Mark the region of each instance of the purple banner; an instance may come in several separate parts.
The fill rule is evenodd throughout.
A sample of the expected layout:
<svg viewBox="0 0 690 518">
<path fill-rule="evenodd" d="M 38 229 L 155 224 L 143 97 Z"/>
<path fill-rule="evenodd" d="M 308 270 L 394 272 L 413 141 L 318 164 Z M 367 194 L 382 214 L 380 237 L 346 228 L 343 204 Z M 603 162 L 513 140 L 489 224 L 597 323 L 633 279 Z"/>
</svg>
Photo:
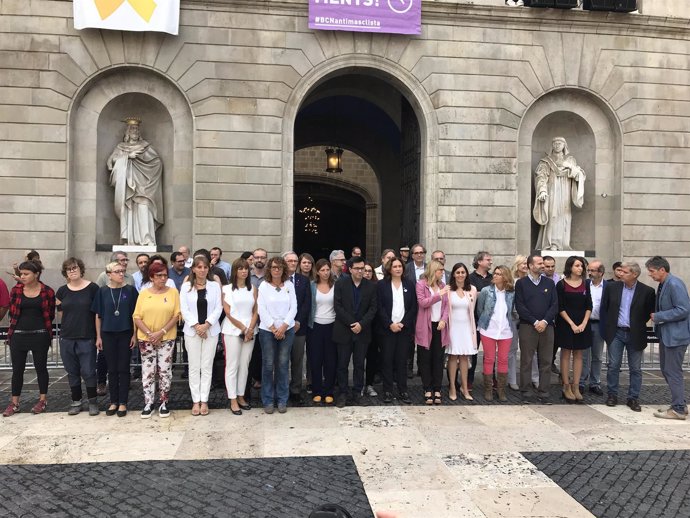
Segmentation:
<svg viewBox="0 0 690 518">
<path fill-rule="evenodd" d="M 313 29 L 408 34 L 421 34 L 421 0 L 309 0 L 309 28 Z"/>
</svg>

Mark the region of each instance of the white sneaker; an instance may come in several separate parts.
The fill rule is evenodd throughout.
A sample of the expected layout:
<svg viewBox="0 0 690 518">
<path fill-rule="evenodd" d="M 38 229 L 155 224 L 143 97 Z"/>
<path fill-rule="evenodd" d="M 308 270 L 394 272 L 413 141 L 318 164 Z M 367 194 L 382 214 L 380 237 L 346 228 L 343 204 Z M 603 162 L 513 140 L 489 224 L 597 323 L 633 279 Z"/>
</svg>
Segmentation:
<svg viewBox="0 0 690 518">
<path fill-rule="evenodd" d="M 520 7 L 524 6 L 524 0 L 517 0 L 515 4 L 515 5 Z"/>
<path fill-rule="evenodd" d="M 367 385 L 364 389 L 363 391 L 363 395 L 366 395 L 370 397 L 376 397 L 379 395 L 371 385 Z"/>
<path fill-rule="evenodd" d="M 159 412 L 159 417 L 164 418 L 166 418 L 170 416 L 170 411 L 171 410 L 167 409 L 167 406 L 166 402 L 162 402 L 159 408 L 158 414 Z"/>
<path fill-rule="evenodd" d="M 151 418 L 153 411 L 153 405 L 149 404 L 147 404 L 141 413 L 141 418 L 143 419 L 147 419 Z"/>
</svg>

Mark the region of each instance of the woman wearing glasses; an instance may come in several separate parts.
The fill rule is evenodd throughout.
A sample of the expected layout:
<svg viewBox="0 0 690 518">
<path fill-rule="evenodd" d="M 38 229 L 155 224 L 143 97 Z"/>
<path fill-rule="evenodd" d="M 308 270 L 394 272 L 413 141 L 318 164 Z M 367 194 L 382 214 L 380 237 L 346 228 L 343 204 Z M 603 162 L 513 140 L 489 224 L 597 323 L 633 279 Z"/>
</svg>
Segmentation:
<svg viewBox="0 0 690 518">
<path fill-rule="evenodd" d="M 276 402 L 280 413 L 286 413 L 289 393 L 289 361 L 294 335 L 294 328 L 297 305 L 294 285 L 288 279 L 287 263 L 280 257 L 274 257 L 268 260 L 266 278 L 258 290 L 258 310 L 260 322 L 259 335 L 262 352 L 262 376 L 261 395 L 265 413 L 272 415 Z"/>
<path fill-rule="evenodd" d="M 71 392 L 72 401 L 67 415 L 77 415 L 82 409 L 82 391 L 81 382 L 83 378 L 87 394 L 89 415 L 93 416 L 98 415 L 96 361 L 96 333 L 94 316 L 91 310 L 94 299 L 99 290 L 97 285 L 83 278 L 85 266 L 81 259 L 72 257 L 62 263 L 62 275 L 67 279 L 67 283 L 58 289 L 56 295 L 57 310 L 62 312 L 60 339 L 60 354 L 66 371 Z"/>
<path fill-rule="evenodd" d="M 137 290 L 132 286 L 125 283 L 125 268 L 118 262 L 111 262 L 106 267 L 107 284 L 100 288 L 94 299 L 91 311 L 95 313 L 96 347 L 105 356 L 108 369 L 110 404 L 106 412 L 107 417 L 117 414 L 119 418 L 126 416 L 127 410 L 130 376 L 130 365 L 131 351 L 136 344 L 136 336 L 134 332 L 133 315 L 138 295 Z"/>
<path fill-rule="evenodd" d="M 220 330 L 219 319 L 223 309 L 221 299 L 221 286 L 214 280 L 213 273 L 209 274 L 210 264 L 204 255 L 194 257 L 192 267 L 188 279 L 181 285 L 180 298 L 180 307 L 184 323 L 185 346 L 188 354 L 189 370 L 188 374 L 189 384 L 193 404 L 191 412 L 193 416 L 209 415 L 208 400 L 211 386 L 213 363 Z"/>
<path fill-rule="evenodd" d="M 145 403 L 141 416 L 144 419 L 150 418 L 153 412 L 155 393 L 156 372 L 158 374 L 159 395 L 160 399 L 159 415 L 162 419 L 169 417 L 170 411 L 167 406 L 172 377 L 173 350 L 177 332 L 177 324 L 180 314 L 180 298 L 177 290 L 166 285 L 168 278 L 167 268 L 162 264 L 155 262 L 149 266 L 149 276 L 152 280 L 152 287 L 142 290 L 138 297 L 133 317 L 136 326 L 138 330 L 137 335 L 142 365 L 142 381 Z"/>
<path fill-rule="evenodd" d="M 47 365 L 47 358 L 53 334 L 51 325 L 55 315 L 55 295 L 53 290 L 39 280 L 43 267 L 38 259 L 21 263 L 18 267 L 20 282 L 11 289 L 10 299 L 8 339 L 12 364 L 12 392 L 11 401 L 3 413 L 3 417 L 9 417 L 20 411 L 20 400 L 28 352 L 31 352 L 37 376 L 39 389 L 39 400 L 32 409 L 33 414 L 43 413 L 46 409 L 49 380 Z"/>
</svg>

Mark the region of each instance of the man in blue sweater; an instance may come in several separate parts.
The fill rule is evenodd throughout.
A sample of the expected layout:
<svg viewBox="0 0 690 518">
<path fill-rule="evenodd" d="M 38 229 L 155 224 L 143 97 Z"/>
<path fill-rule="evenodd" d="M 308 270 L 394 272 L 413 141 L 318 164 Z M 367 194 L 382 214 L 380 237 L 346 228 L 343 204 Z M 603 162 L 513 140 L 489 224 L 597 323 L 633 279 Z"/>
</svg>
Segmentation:
<svg viewBox="0 0 690 518">
<path fill-rule="evenodd" d="M 539 385 L 537 393 L 538 402 L 548 403 L 554 338 L 554 324 L 558 309 L 558 301 L 555 286 L 553 280 L 543 276 L 544 266 L 542 257 L 537 254 L 530 254 L 527 260 L 529 272 L 527 276 L 518 280 L 515 285 L 515 302 L 520 321 L 519 331 L 520 361 L 520 389 L 526 404 L 532 400 L 531 391 L 531 368 L 533 357 L 536 351 L 539 367 Z"/>
</svg>

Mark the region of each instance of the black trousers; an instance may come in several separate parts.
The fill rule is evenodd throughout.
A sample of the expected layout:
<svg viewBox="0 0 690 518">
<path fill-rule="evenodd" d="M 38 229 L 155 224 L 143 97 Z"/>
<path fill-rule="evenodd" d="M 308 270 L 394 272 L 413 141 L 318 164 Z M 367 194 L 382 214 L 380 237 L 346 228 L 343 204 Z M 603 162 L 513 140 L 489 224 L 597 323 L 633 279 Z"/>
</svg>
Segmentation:
<svg viewBox="0 0 690 518">
<path fill-rule="evenodd" d="M 437 330 L 438 322 L 432 322 L 432 338 L 429 350 L 419 345 L 417 347 L 418 363 L 421 374 L 422 382 L 425 392 L 431 391 L 438 392 L 441 390 L 443 375 L 444 352 L 441 343 L 441 331 Z"/>
<path fill-rule="evenodd" d="M 47 333 L 21 335 L 16 334 L 12 336 L 10 344 L 10 352 L 13 370 L 12 377 L 12 396 L 20 396 L 23 388 L 24 376 L 28 354 L 30 350 L 33 358 L 34 367 L 36 371 L 38 384 L 40 394 L 47 394 L 49 382 L 49 376 L 47 366 L 48 351 L 50 347 L 51 341 L 49 334 Z"/>
<path fill-rule="evenodd" d="M 129 347 L 133 332 L 129 330 L 118 332 L 102 332 L 101 336 L 103 344 L 103 350 L 101 351 L 105 357 L 108 369 L 110 403 L 114 405 L 127 405 L 128 401 L 130 378 L 130 368 L 131 350 Z"/>
<path fill-rule="evenodd" d="M 350 340 L 345 343 L 337 343 L 337 381 L 340 394 L 348 394 L 348 376 L 350 359 L 352 358 L 353 364 L 353 393 L 359 395 L 363 389 L 365 372 L 364 369 L 369 342 L 363 342 L 359 336 L 353 334 Z"/>
<path fill-rule="evenodd" d="M 393 392 L 394 382 L 396 383 L 400 392 L 407 392 L 407 373 L 406 368 L 409 355 L 408 353 L 410 346 L 414 347 L 414 343 L 412 331 L 405 328 L 396 334 L 389 330 L 384 330 L 382 336 L 381 348 L 382 352 L 382 372 L 384 392 Z"/>
<path fill-rule="evenodd" d="M 380 346 L 381 340 L 381 336 L 379 332 L 375 331 L 372 336 L 372 341 L 369 345 L 366 357 L 366 385 L 373 385 L 374 383 L 375 376 L 381 372 L 381 350 Z"/>
</svg>

